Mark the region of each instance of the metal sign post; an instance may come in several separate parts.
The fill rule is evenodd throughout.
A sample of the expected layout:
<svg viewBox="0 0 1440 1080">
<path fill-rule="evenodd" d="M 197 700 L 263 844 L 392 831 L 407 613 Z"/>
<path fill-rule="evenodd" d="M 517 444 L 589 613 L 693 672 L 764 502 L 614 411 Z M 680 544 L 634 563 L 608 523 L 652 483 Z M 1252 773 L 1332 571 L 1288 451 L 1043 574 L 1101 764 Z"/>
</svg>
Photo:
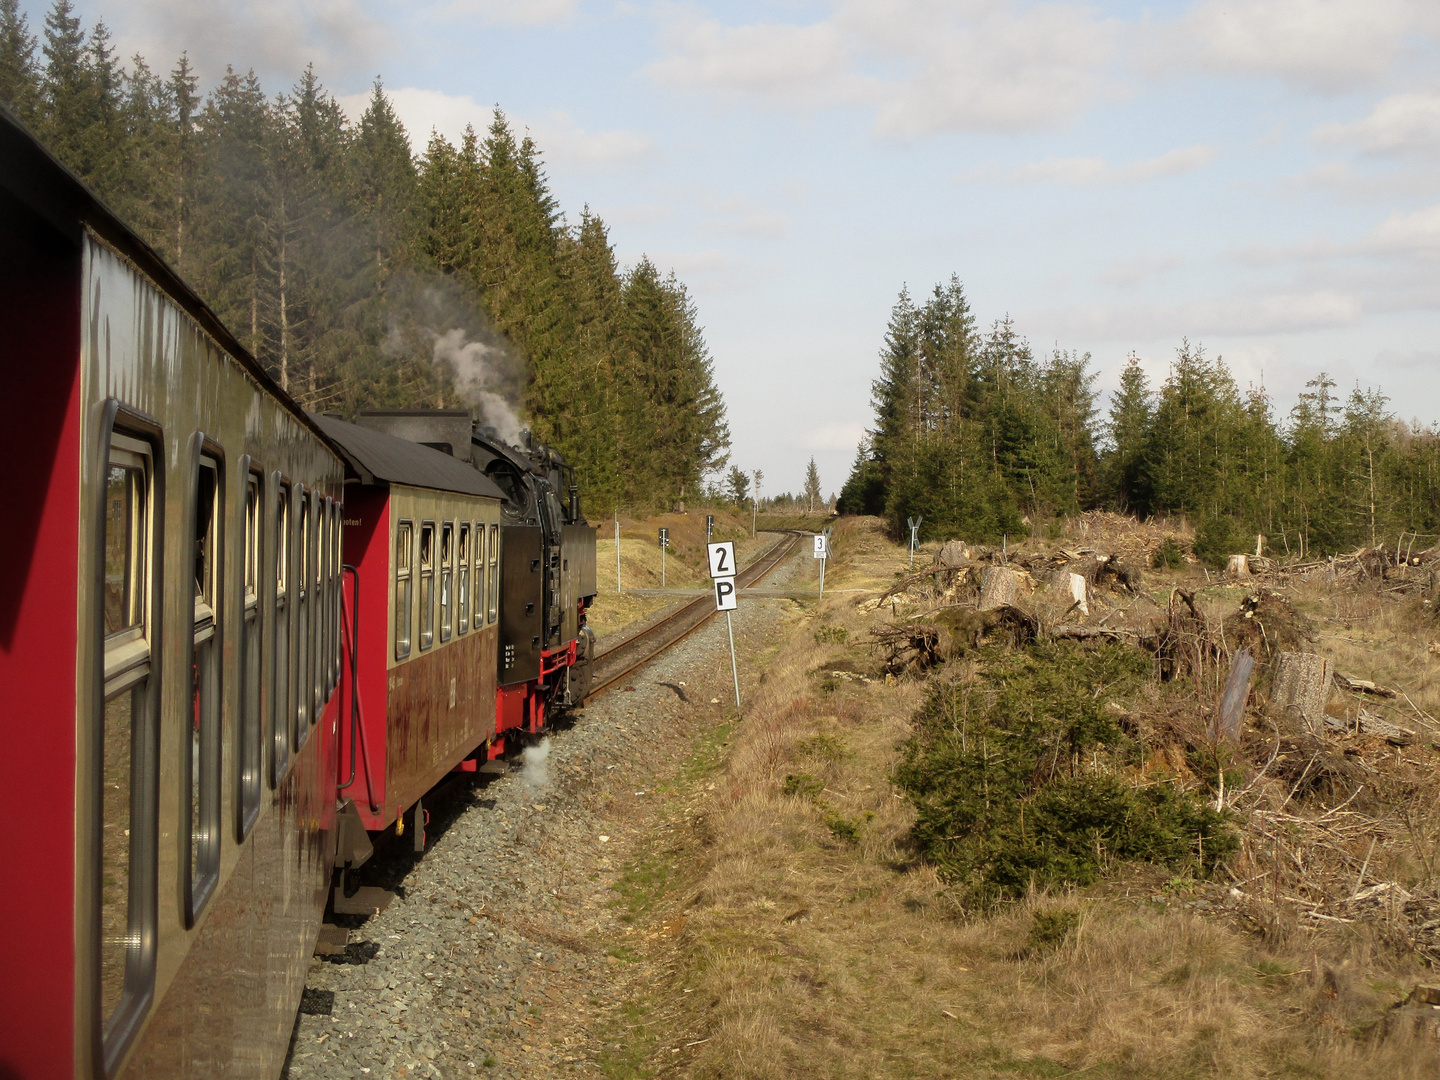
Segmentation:
<svg viewBox="0 0 1440 1080">
<path fill-rule="evenodd" d="M 662 590 L 666 585 L 666 550 L 669 545 L 668 528 L 662 527 L 659 530 L 659 545 L 661 549 L 662 557 Z"/>
<path fill-rule="evenodd" d="M 732 665 L 732 676 L 737 710 L 742 707 L 738 680 L 738 668 L 735 651 L 731 613 L 739 607 L 735 575 L 736 567 L 733 542 L 708 543 L 707 551 L 713 584 L 716 610 L 725 612 Z"/>
<path fill-rule="evenodd" d="M 828 555 L 828 545 L 829 529 L 813 536 L 813 557 L 819 561 L 819 599 L 823 602 L 823 593 L 826 562 Z"/>
<path fill-rule="evenodd" d="M 910 560 L 910 567 L 913 571 L 914 554 L 918 543 L 918 529 L 923 521 L 923 517 L 911 518 L 907 517 L 907 523 L 910 529 L 910 546 L 909 550 Z"/>
<path fill-rule="evenodd" d="M 621 567 L 620 544 L 620 527 L 617 513 L 615 520 L 615 546 L 617 566 L 617 594 L 623 592 L 621 584 Z"/>
</svg>

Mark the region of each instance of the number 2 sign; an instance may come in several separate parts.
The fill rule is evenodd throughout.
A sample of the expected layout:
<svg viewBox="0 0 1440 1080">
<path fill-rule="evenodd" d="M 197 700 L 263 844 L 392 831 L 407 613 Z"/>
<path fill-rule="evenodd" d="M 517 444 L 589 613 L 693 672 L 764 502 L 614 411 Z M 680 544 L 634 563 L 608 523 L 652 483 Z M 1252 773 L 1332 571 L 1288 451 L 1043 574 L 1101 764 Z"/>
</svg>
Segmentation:
<svg viewBox="0 0 1440 1080">
<path fill-rule="evenodd" d="M 710 574 L 712 578 L 728 577 L 736 574 L 736 568 L 734 548 L 734 542 L 721 542 L 707 544 Z"/>
</svg>

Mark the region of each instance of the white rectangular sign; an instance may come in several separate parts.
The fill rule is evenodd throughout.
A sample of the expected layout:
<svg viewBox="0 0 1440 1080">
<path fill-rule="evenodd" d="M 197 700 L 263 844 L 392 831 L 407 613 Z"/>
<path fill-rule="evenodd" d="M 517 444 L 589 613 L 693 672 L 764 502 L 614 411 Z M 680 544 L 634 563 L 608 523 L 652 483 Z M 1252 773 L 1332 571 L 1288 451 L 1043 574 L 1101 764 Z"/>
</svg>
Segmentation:
<svg viewBox="0 0 1440 1080">
<path fill-rule="evenodd" d="M 720 542 L 707 544 L 707 549 L 710 573 L 713 578 L 730 577 L 737 573 L 734 548 L 734 542 Z"/>
<path fill-rule="evenodd" d="M 729 611 L 738 609 L 738 598 L 736 588 L 736 579 L 732 576 L 729 577 L 716 577 L 713 582 L 716 606 L 716 611 Z"/>
<path fill-rule="evenodd" d="M 817 534 L 813 537 L 814 549 L 813 557 L 817 559 L 825 559 L 827 556 L 827 542 L 826 537 L 822 534 Z"/>
</svg>

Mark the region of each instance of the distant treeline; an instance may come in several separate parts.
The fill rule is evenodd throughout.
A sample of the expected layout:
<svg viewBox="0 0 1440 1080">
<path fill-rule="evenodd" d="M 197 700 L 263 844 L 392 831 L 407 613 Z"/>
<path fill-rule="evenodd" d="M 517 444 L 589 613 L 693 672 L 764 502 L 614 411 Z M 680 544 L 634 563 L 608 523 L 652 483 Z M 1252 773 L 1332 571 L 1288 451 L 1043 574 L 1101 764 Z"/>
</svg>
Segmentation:
<svg viewBox="0 0 1440 1080">
<path fill-rule="evenodd" d="M 618 268 L 603 221 L 585 210 L 576 225 L 567 223 L 547 187 L 539 148 L 527 137 L 518 140 L 498 110 L 483 138 L 469 130 L 458 148 L 436 134 L 418 160 L 378 82 L 360 122 L 353 124 L 308 68 L 290 91 L 268 98 L 254 74 L 231 71 L 205 98 L 184 55 L 167 77 L 153 72 L 139 55 L 122 68 L 103 23 L 85 33 L 68 0 L 56 0 L 38 41 L 14 0 L 0 0 L 0 100 L 178 270 L 285 389 L 307 408 L 349 414 L 366 407 L 469 406 L 503 431 L 514 407 L 537 438 L 557 446 L 578 468 L 588 508 L 664 507 L 699 492 L 702 478 L 725 465 L 730 435 L 693 301 L 673 274 L 663 275 L 647 258 L 625 272 Z"/>
<path fill-rule="evenodd" d="M 1006 319 L 979 333 L 960 282 L 954 277 L 918 306 L 904 290 L 893 310 L 873 388 L 874 421 L 840 497 L 841 511 L 883 514 L 898 536 L 909 517 L 923 516 L 922 536 L 997 541 L 1004 535 L 1023 536 L 1042 521 L 1096 507 L 1153 515 L 1183 515 L 1197 528 L 1196 549 L 1206 559 L 1253 549 L 1256 534 L 1265 534 L 1268 554 L 1320 554 L 1396 541 L 1401 533 L 1440 533 L 1440 433 L 1396 420 L 1380 391 L 1355 389 L 1345 397 L 1325 373 L 1318 374 L 1283 418 L 1262 386 L 1241 391 L 1223 360 L 1186 341 L 1178 347 L 1163 384 L 1153 388 L 1138 360 L 1132 355 L 1102 418 L 1088 356 L 1057 350 L 1038 360 Z"/>
</svg>

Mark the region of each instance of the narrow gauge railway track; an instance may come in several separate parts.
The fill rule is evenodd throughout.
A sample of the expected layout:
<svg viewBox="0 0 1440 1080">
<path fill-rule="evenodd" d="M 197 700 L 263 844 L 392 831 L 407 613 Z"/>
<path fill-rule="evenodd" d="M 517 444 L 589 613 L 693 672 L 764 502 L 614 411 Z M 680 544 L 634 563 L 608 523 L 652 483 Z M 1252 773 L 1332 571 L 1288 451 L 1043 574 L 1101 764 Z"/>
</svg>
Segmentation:
<svg viewBox="0 0 1440 1080">
<path fill-rule="evenodd" d="M 713 597 L 707 594 L 696 598 L 642 631 L 596 654 L 589 697 L 593 698 L 613 688 L 630 674 L 704 625 L 715 612 Z M 760 582 L 796 549 L 804 534 L 792 531 L 785 534 L 782 539 L 739 572 L 736 583 L 742 590 Z"/>
</svg>

